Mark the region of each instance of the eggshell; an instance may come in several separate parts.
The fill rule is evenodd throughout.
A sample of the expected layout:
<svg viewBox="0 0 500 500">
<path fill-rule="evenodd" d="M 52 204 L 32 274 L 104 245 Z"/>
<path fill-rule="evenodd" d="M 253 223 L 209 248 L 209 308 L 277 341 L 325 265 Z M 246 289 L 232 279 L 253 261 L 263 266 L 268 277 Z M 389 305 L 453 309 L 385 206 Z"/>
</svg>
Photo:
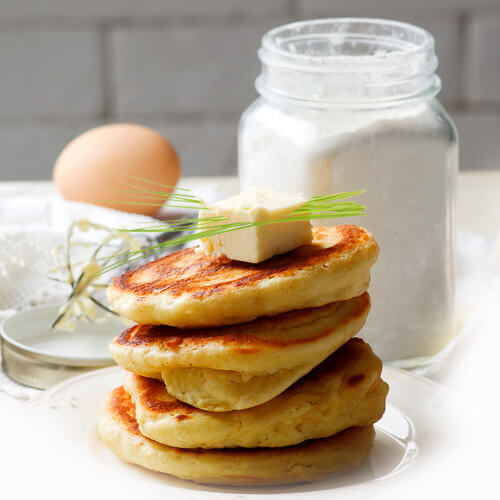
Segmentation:
<svg viewBox="0 0 500 500">
<path fill-rule="evenodd" d="M 149 190 L 170 192 L 167 188 L 137 180 L 132 177 L 139 177 L 168 186 L 176 186 L 181 172 L 179 160 L 176 151 L 162 135 L 151 129 L 137 124 L 113 124 L 92 129 L 77 137 L 63 149 L 56 161 L 53 172 L 53 179 L 62 196 L 66 199 L 91 203 L 129 212 L 152 215 L 158 210 L 158 206 L 141 205 L 140 203 L 150 203 L 161 204 L 166 200 L 166 196 L 153 197 L 144 194 L 136 195 L 128 193 L 133 185 Z"/>
</svg>

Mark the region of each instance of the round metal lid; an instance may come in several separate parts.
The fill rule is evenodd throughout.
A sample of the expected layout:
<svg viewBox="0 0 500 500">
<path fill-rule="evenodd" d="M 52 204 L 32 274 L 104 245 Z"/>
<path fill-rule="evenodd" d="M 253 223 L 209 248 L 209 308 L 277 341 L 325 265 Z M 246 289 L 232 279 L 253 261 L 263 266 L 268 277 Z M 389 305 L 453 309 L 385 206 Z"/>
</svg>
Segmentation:
<svg viewBox="0 0 500 500">
<path fill-rule="evenodd" d="M 2 341 L 3 366 L 6 373 L 15 380 L 26 385 L 39 388 L 45 388 L 65 378 L 90 369 L 112 365 L 114 362 L 109 353 L 108 346 L 113 337 L 125 328 L 124 320 L 107 315 L 99 317 L 98 321 L 78 322 L 75 330 L 52 329 L 51 326 L 59 311 L 60 305 L 46 305 L 23 310 L 6 319 L 0 327 L 0 334 Z"/>
</svg>

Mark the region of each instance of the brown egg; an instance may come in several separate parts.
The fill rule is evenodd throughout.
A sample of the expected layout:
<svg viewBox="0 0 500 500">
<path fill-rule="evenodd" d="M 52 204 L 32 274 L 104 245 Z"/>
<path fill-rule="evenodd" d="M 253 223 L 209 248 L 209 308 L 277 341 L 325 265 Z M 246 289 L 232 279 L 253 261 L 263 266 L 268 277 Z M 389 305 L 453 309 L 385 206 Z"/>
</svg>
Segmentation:
<svg viewBox="0 0 500 500">
<path fill-rule="evenodd" d="M 151 129 L 137 124 L 113 124 L 92 129 L 77 137 L 63 149 L 56 161 L 53 172 L 53 179 L 62 196 L 66 199 L 91 203 L 129 212 L 151 215 L 158 210 L 158 206 L 141 205 L 140 203 L 163 203 L 167 196 L 152 197 L 145 194 L 136 195 L 128 193 L 133 185 L 148 190 L 170 192 L 167 188 L 137 180 L 132 177 L 139 177 L 168 186 L 176 186 L 181 172 L 179 160 L 176 151 L 162 135 Z"/>
</svg>

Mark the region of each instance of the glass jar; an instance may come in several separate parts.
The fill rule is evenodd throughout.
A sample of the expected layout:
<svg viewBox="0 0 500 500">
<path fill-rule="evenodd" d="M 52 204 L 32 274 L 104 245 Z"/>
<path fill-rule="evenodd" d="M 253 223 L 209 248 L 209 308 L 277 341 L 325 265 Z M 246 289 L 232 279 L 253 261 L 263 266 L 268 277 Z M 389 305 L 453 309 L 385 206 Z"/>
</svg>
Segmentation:
<svg viewBox="0 0 500 500">
<path fill-rule="evenodd" d="M 376 19 L 341 18 L 299 22 L 276 28 L 264 35 L 258 55 L 263 69 L 255 83 L 260 96 L 241 116 L 239 131 L 239 177 L 242 191 L 257 185 L 309 196 L 362 189 L 368 190 L 358 200 L 367 206 L 367 217 L 332 221 L 332 224 L 349 223 L 363 225 L 373 233 L 381 248 L 379 259 L 373 270 L 371 283 L 372 311 L 361 335 L 387 363 L 428 372 L 457 335 L 454 314 L 454 202 L 458 163 L 457 133 L 452 121 L 435 97 L 440 89 L 433 37 L 423 29 L 401 22 Z"/>
</svg>

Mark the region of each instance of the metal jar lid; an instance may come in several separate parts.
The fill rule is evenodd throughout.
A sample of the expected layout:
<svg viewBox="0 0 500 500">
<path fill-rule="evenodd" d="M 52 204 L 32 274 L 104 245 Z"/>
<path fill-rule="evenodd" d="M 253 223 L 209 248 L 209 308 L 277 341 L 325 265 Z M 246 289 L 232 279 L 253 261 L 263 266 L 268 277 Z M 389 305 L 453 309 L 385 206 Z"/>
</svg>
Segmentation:
<svg viewBox="0 0 500 500">
<path fill-rule="evenodd" d="M 57 316 L 60 305 L 46 305 L 23 310 L 6 319 L 0 327 L 0 335 L 2 339 L 2 362 L 4 373 L 17 382 L 35 388 L 44 389 L 69 377 L 90 370 L 113 365 L 114 362 L 108 351 L 108 346 L 113 337 L 125 328 L 123 320 L 109 316 L 100 317 L 97 321 L 78 322 L 76 329 L 72 331 L 51 328 L 52 323 Z"/>
</svg>

